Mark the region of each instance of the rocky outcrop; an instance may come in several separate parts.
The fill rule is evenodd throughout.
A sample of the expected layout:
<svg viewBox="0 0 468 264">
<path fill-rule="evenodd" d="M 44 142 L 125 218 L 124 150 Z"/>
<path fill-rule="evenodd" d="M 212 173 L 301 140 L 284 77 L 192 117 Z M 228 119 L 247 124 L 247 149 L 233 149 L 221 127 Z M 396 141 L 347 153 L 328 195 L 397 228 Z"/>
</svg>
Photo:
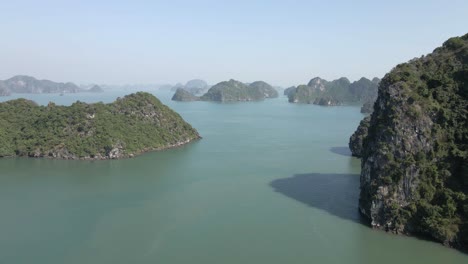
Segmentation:
<svg viewBox="0 0 468 264">
<path fill-rule="evenodd" d="M 363 141 L 363 149 L 359 152 L 359 136 L 364 134 L 366 123 L 361 122 L 359 129 L 352 138 L 350 146 L 357 155 L 362 154 L 361 189 L 359 207 L 362 214 L 369 218 L 373 227 L 397 233 L 420 234 L 451 246 L 468 249 L 468 60 L 468 34 L 462 37 L 451 38 L 429 55 L 398 65 L 383 78 L 369 123 L 368 134 Z"/>
<path fill-rule="evenodd" d="M 185 89 L 179 88 L 175 93 L 172 98 L 171 100 L 176 101 L 184 101 L 182 102 L 196 101 L 200 100 L 200 98 L 194 95 Z"/>
<path fill-rule="evenodd" d="M 366 137 L 367 137 L 369 125 L 370 123 L 370 116 L 368 116 L 361 121 L 357 130 L 354 132 L 349 141 L 349 149 L 350 149 L 353 156 L 358 157 L 362 157 L 363 149 L 363 142 Z"/>
<path fill-rule="evenodd" d="M 373 112 L 373 109 L 374 101 L 368 101 L 364 103 L 360 110 L 360 112 L 365 114 L 369 114 Z"/>
<path fill-rule="evenodd" d="M 18 156 L 56 158 L 60 159 L 116 159 L 129 157 L 149 151 L 165 149 L 179 146 L 200 138 L 198 132 L 182 119 L 179 115 L 163 104 L 151 94 L 141 92 L 120 98 L 109 104 L 98 103 L 92 104 L 77 102 L 69 106 L 60 106 L 50 103 L 46 106 L 40 106 L 31 101 L 23 99 L 18 99 L 0 103 L 0 157 Z"/>
</svg>

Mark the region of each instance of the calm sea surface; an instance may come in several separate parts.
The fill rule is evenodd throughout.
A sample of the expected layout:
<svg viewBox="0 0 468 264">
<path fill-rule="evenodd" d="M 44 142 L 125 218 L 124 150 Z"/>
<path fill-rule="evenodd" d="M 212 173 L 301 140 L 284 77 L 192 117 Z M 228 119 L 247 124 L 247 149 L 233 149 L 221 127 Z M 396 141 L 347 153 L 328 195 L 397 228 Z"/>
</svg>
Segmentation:
<svg viewBox="0 0 468 264">
<path fill-rule="evenodd" d="M 329 107 L 289 104 L 285 97 L 262 102 L 223 104 L 204 102 L 181 103 L 170 101 L 171 92 L 155 92 L 158 98 L 180 114 L 199 131 L 203 139 L 180 148 L 145 154 L 132 159 L 105 161 L 73 161 L 18 158 L 0 159 L 0 263 L 13 264 L 31 263 L 38 264 L 126 263 L 189 264 L 269 263 L 328 263 L 431 264 L 468 263 L 468 256 L 435 243 L 373 231 L 362 223 L 357 210 L 360 164 L 359 160 L 351 157 L 347 148 L 348 139 L 363 117 L 355 106 Z M 41 104 L 46 104 L 50 101 L 67 105 L 77 100 L 87 102 L 110 101 L 129 92 L 117 91 L 98 94 L 23 95 Z M 0 97 L 1 101 L 14 97 Z"/>
</svg>

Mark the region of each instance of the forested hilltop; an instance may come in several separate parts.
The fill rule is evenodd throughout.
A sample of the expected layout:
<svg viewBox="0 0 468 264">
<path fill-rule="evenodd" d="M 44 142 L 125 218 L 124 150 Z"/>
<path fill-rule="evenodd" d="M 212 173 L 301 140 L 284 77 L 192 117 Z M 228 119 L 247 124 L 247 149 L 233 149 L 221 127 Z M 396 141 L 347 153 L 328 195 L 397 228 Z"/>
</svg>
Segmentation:
<svg viewBox="0 0 468 264">
<path fill-rule="evenodd" d="M 349 142 L 354 154 L 362 157 L 361 190 L 359 206 L 362 213 L 370 219 L 373 227 L 398 233 L 415 234 L 422 234 L 448 245 L 468 250 L 468 63 L 468 33 L 466 35 L 449 39 L 432 53 L 399 65 L 384 77 L 380 85 L 377 100 L 374 105 L 374 111 L 370 118 L 363 121 Z"/>
<path fill-rule="evenodd" d="M 83 103 L 78 101 L 70 106 L 60 106 L 50 103 L 46 106 L 40 106 L 30 100 L 18 99 L 0 103 L 0 157 L 16 156 L 45 157 L 67 159 L 111 159 L 129 157 L 148 151 L 178 146 L 199 138 L 198 132 L 187 123 L 175 112 L 163 104 L 155 97 L 148 93 L 139 92 L 118 99 L 114 102 L 109 104 L 100 103 L 90 104 Z"/>
</svg>

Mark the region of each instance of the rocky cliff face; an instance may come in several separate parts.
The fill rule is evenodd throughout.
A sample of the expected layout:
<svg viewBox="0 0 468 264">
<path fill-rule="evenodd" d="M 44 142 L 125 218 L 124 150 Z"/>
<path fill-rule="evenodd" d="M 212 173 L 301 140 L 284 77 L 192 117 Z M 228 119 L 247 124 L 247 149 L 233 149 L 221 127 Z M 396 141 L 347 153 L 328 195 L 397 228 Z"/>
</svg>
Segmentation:
<svg viewBox="0 0 468 264">
<path fill-rule="evenodd" d="M 431 54 L 397 66 L 383 78 L 379 88 L 377 100 L 367 128 L 367 121 L 362 123 L 351 139 L 351 148 L 356 155 L 362 155 L 361 189 L 359 206 L 361 213 L 370 219 L 373 227 L 397 233 L 422 234 L 448 245 L 467 249 L 468 245 L 468 82 L 468 34 L 462 37 L 450 39 Z M 363 147 L 359 152 L 359 137 L 364 136 Z M 369 134 L 362 133 L 367 129 Z"/>
<path fill-rule="evenodd" d="M 369 114 L 373 112 L 373 109 L 374 101 L 366 101 L 363 105 L 360 110 L 361 113 Z"/>
<path fill-rule="evenodd" d="M 365 138 L 366 138 L 368 134 L 368 130 L 370 122 L 370 116 L 368 116 L 361 121 L 359 126 L 357 130 L 354 132 L 349 141 L 349 147 L 353 156 L 358 157 L 362 157 L 363 149 L 363 142 Z"/>
</svg>

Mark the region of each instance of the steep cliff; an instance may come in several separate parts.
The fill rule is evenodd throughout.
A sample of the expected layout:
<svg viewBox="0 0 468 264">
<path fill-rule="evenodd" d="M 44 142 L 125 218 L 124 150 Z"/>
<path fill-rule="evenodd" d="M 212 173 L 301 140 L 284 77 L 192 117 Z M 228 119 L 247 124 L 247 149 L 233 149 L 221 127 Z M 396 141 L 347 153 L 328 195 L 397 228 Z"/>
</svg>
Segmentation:
<svg viewBox="0 0 468 264">
<path fill-rule="evenodd" d="M 350 138 L 349 143 L 349 147 L 353 156 L 358 157 L 362 157 L 363 149 L 363 142 L 364 140 L 367 136 L 370 123 L 370 116 L 366 116 L 360 123 L 357 130 L 356 130 Z"/>
<path fill-rule="evenodd" d="M 447 245 L 467 249 L 468 245 L 468 154 L 467 150 L 468 138 L 468 34 L 461 37 L 451 38 L 432 53 L 399 65 L 384 77 L 379 86 L 378 97 L 368 127 L 368 134 L 363 141 L 362 156 L 361 189 L 359 207 L 361 212 L 370 219 L 373 227 L 398 233 L 419 234 L 430 237 Z M 365 129 L 366 122 L 362 122 L 359 130 Z"/>
<path fill-rule="evenodd" d="M 66 159 L 111 159 L 129 157 L 148 151 L 178 146 L 199 138 L 198 132 L 182 119 L 179 115 L 163 104 L 153 95 L 143 92 L 128 95 L 109 104 L 98 103 L 94 104 L 87 104 L 78 101 L 70 106 L 60 106 L 50 103 L 46 106 L 40 106 L 30 100 L 18 99 L 0 103 L 0 157 L 13 156 L 44 157 Z"/>
</svg>

